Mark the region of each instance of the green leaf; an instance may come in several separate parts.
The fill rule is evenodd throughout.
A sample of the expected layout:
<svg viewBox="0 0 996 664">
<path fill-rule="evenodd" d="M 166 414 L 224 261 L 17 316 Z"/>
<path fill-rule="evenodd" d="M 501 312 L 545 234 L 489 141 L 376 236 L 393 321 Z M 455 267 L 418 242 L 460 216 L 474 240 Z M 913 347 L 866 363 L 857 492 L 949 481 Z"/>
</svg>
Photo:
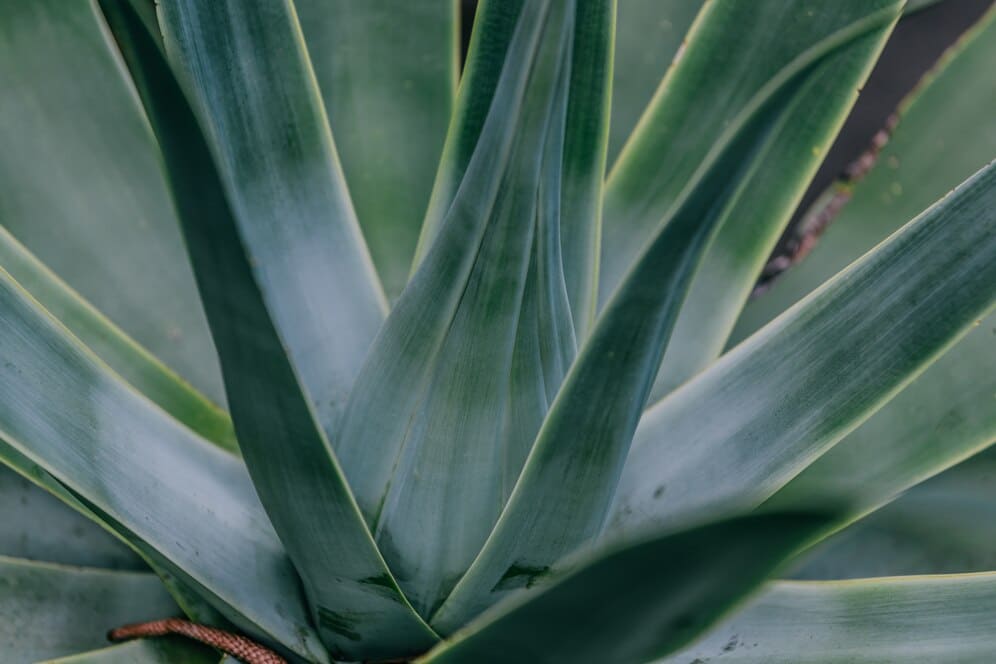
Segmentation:
<svg viewBox="0 0 996 664">
<path fill-rule="evenodd" d="M 0 265 L 45 308 L 85 344 L 137 389 L 195 432 L 230 451 L 237 451 L 237 446 L 231 421 L 224 411 L 208 400 L 130 338 L 109 320 L 73 291 L 4 229 L 0 226 Z"/>
<path fill-rule="evenodd" d="M 880 165 L 853 188 L 853 197 L 813 252 L 799 267 L 789 270 L 770 292 L 746 309 L 740 324 L 745 331 L 798 299 L 843 264 L 896 229 L 910 212 L 950 189 L 956 181 L 996 154 L 996 121 L 986 109 L 996 103 L 996 90 L 973 82 L 991 80 L 989 64 L 996 55 L 996 12 L 990 12 L 983 22 L 956 46 L 926 83 L 900 110 L 901 120 L 893 138 L 880 155 Z M 953 464 L 996 440 L 996 408 L 992 408 L 996 385 L 996 317 L 991 315 L 870 419 L 787 485 L 774 502 L 781 504 L 831 500 L 860 513 L 877 506 L 917 482 Z M 839 187 L 828 195 L 852 192 Z"/>
<path fill-rule="evenodd" d="M 188 61 L 212 114 L 214 150 L 150 31 L 151 17 L 143 22 L 143 5 L 110 0 L 101 4 L 148 111 L 165 160 L 188 247 L 219 354 L 240 446 L 260 498 L 303 580 L 316 625 L 332 651 L 354 659 L 398 656 L 426 650 L 437 639 L 406 601 L 373 543 L 319 422 L 324 412 L 326 427 L 335 405 L 316 384 L 348 389 L 342 375 L 316 374 L 316 370 L 334 371 L 317 358 L 327 350 L 334 361 L 357 362 L 359 357 L 345 357 L 348 349 L 362 356 L 358 336 L 381 315 L 376 310 L 364 318 L 361 275 L 349 280 L 348 245 L 331 243 L 336 234 L 310 233 L 317 227 L 344 231 L 352 224 L 347 209 L 310 209 L 338 190 L 325 187 L 306 193 L 330 178 L 324 171 L 304 177 L 308 168 L 334 165 L 328 132 L 308 122 L 321 120 L 317 92 L 310 85 L 306 56 L 290 6 L 239 2 L 175 3 L 163 7 L 168 40 Z M 250 147 L 278 161 L 233 160 Z M 312 282 L 327 269 L 348 271 L 344 273 Z M 291 127 L 277 117 L 300 117 L 302 125 Z M 329 296 L 332 307 L 307 308 Z M 284 131 L 297 131 L 289 142 L 280 137 Z M 320 154 L 297 155 L 298 148 Z M 309 209 L 315 216 L 294 216 Z M 241 104 L 225 103 L 237 95 Z"/>
<path fill-rule="evenodd" d="M 606 186 L 600 301 L 606 302 L 626 270 L 675 202 L 719 135 L 755 94 L 804 52 L 834 32 L 877 15 L 881 19 L 856 38 L 839 44 L 806 73 L 794 93 L 781 100 L 786 118 L 755 157 L 754 171 L 736 199 L 723 212 L 719 230 L 694 278 L 657 377 L 652 399 L 656 400 L 704 368 L 719 355 L 756 278 L 844 120 L 900 12 L 903 3 L 888 0 L 817 3 L 802 10 L 797 4 L 771 0 L 750 3 L 720 2 L 708 4 L 690 34 L 682 56 L 663 81 L 636 132 L 612 170 Z"/>
<path fill-rule="evenodd" d="M 674 58 L 680 51 L 686 35 L 705 0 L 625 0 L 618 4 L 614 56 L 610 130 L 608 150 L 608 164 L 613 163 L 648 105 Z"/>
<path fill-rule="evenodd" d="M 684 664 L 691 661 L 728 661 L 746 664 L 823 664 L 830 661 L 863 664 L 890 662 L 933 664 L 937 662 L 989 663 L 996 648 L 996 573 L 875 579 L 836 582 L 781 582 L 744 611 L 725 622 L 701 642 L 663 661 Z"/>
<path fill-rule="evenodd" d="M 340 451 L 344 466 L 383 552 L 416 607 L 426 616 L 436 608 L 469 565 L 487 537 L 516 478 L 544 414 L 576 350 L 570 298 L 571 253 L 559 240 L 589 225 L 571 226 L 583 201 L 594 216 L 604 147 L 604 70 L 598 58 L 610 49 L 611 3 L 488 2 L 478 16 L 467 75 L 433 201 L 449 211 L 422 240 L 432 244 L 380 334 L 353 392 L 341 434 Z"/>
<path fill-rule="evenodd" d="M 421 660 L 428 664 L 480 663 L 518 661 L 536 663 L 598 661 L 639 664 L 682 647 L 704 631 L 765 580 L 773 570 L 771 553 L 800 545 L 826 523 L 817 516 L 784 514 L 747 517 L 663 535 L 605 552 L 574 565 L 577 569 L 538 593 L 508 600 L 479 618 Z"/>
<path fill-rule="evenodd" d="M 33 253 L 130 336 L 218 404 L 224 397 L 216 358 L 148 127 L 115 57 L 109 49 L 89 2 L 3 0 L 0 4 L 0 84 L 6 100 L 0 112 L 0 223 Z M 112 362 L 119 371 L 126 365 Z"/>
<path fill-rule="evenodd" d="M 972 326 L 996 300 L 996 166 L 991 164 L 789 311 L 722 357 L 717 363 L 655 406 L 645 414 L 625 468 L 614 508 L 610 536 L 618 536 L 635 530 L 751 509 L 776 492 L 901 390 Z M 813 501 L 822 510 L 848 508 L 839 501 Z"/>
<path fill-rule="evenodd" d="M 994 498 L 996 494 L 996 464 L 992 452 L 986 452 L 914 487 L 900 497 L 837 534 L 816 550 L 792 576 L 804 579 L 829 579 L 920 574 L 942 574 L 989 571 L 996 567 L 996 552 L 991 544 L 996 540 L 996 521 L 993 517 Z"/>
<path fill-rule="evenodd" d="M 189 1 L 164 3 L 159 8 L 167 55 L 191 85 L 191 99 L 200 111 L 234 217 L 240 247 L 253 267 L 252 276 L 326 434 L 331 434 L 370 344 L 384 319 L 386 304 L 355 218 L 299 26 L 289 1 L 263 6 L 241 0 L 206 3 Z M 197 277 L 203 300 L 204 276 Z M 175 173 L 170 175 L 174 190 L 177 185 Z M 216 346 L 221 343 L 213 327 Z"/>
<path fill-rule="evenodd" d="M 578 339 L 584 337 L 594 317 L 598 246 L 600 231 L 601 183 L 604 176 L 613 33 L 609 26 L 613 19 L 615 1 L 601 0 L 593 3 L 576 3 L 575 42 L 570 58 L 569 81 L 559 202 L 560 246 L 563 261 L 564 281 Z M 480 145 L 487 118 L 496 104 L 494 98 L 517 21 L 524 4 L 522 0 L 484 0 L 476 11 L 473 32 L 455 109 L 416 253 L 416 269 L 432 247 L 465 179 L 473 157 Z"/>
<path fill-rule="evenodd" d="M 827 36 L 771 79 L 726 130 L 668 218 L 663 222 L 602 313 L 558 393 L 512 495 L 483 551 L 430 622 L 446 634 L 510 591 L 536 580 L 557 560 L 593 539 L 600 530 L 674 320 L 699 258 L 727 208 L 751 176 L 757 155 L 785 119 L 785 97 L 793 95 L 806 72 L 836 47 L 893 18 L 881 11 Z M 516 574 L 509 580 L 511 570 L 531 570 L 530 575 Z"/>
<path fill-rule="evenodd" d="M 210 649 L 190 641 L 176 638 L 159 638 L 155 639 L 135 641 L 47 661 L 39 664 L 217 664 L 221 661 L 218 654 Z"/>
<path fill-rule="evenodd" d="M 0 557 L 0 651 L 6 661 L 26 662 L 57 657 L 106 645 L 107 630 L 126 624 L 176 615 L 179 610 L 154 574 L 73 567 Z"/>
<path fill-rule="evenodd" d="M 0 464 L 0 507 L 5 515 L 0 525 L 0 555 L 62 564 L 126 570 L 143 570 L 147 568 L 136 555 L 96 524 L 71 510 L 24 478 Z"/>
<path fill-rule="evenodd" d="M 358 219 L 389 298 L 396 299 L 407 280 L 433 181 L 434 167 L 439 161 L 455 96 L 459 71 L 458 0 L 424 0 L 398 3 L 392 0 L 295 0 L 295 5 L 311 57 Z"/>
<path fill-rule="evenodd" d="M 185 585 L 197 589 L 205 599 L 243 630 L 278 642 L 301 655 L 323 661 L 324 653 L 309 625 L 298 580 L 266 517 L 240 461 L 196 436 L 125 384 L 0 270 L 0 406 L 0 430 L 6 445 L 0 445 L 2 460 L 100 520 Z"/>
</svg>

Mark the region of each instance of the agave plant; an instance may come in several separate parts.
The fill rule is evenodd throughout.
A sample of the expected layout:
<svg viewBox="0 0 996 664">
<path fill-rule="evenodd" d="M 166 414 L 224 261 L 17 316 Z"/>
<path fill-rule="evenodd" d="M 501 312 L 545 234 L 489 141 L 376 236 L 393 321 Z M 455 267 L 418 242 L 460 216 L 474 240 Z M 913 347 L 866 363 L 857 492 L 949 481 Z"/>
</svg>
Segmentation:
<svg viewBox="0 0 996 664">
<path fill-rule="evenodd" d="M 986 448 L 996 438 L 996 351 L 996 175 L 994 12 L 958 43 L 901 109 L 901 118 L 806 215 L 794 248 L 767 269 L 798 263 L 748 304 L 752 289 L 904 8 L 902 0 L 624 0 L 572 0 L 483 0 L 461 74 L 453 0 L 365 0 L 1 0 L 0 5 L 0 169 L 0 459 L 17 473 L 0 476 L 0 644 L 5 662 L 218 662 L 217 648 L 245 661 L 616 662 L 992 661 L 996 649 L 992 458 L 984 454 L 924 482 Z M 825 538 L 830 542 L 800 567 L 788 567 Z M 140 638 L 110 647 L 103 634 L 127 623 L 114 636 Z M 834 216 L 812 257 L 799 261 Z"/>
</svg>

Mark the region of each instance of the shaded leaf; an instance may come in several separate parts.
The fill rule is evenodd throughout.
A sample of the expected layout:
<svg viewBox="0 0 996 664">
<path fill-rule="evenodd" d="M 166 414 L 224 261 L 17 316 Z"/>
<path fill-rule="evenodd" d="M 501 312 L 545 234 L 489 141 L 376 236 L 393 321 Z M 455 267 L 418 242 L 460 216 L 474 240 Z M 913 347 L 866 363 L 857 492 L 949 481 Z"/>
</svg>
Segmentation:
<svg viewBox="0 0 996 664">
<path fill-rule="evenodd" d="M 439 160 L 455 95 L 459 69 L 458 12 L 457 0 L 424 0 L 400 3 L 389 0 L 295 0 L 294 3 L 314 66 L 359 223 L 389 298 L 395 299 L 406 283 L 433 181 L 434 168 Z"/>
<path fill-rule="evenodd" d="M 989 574 L 870 579 L 841 582 L 780 582 L 751 606 L 713 631 L 705 640 L 661 662 L 685 663 L 695 661 L 777 664 L 812 664 L 836 661 L 863 664 L 890 662 L 932 663 L 939 662 L 989 663 L 996 648 L 996 574 Z"/>
<path fill-rule="evenodd" d="M 5 513 L 0 528 L 0 555 L 62 564 L 137 571 L 147 569 L 145 565 L 137 556 L 98 525 L 71 510 L 54 498 L 11 470 L 0 465 L 0 508 Z"/>
<path fill-rule="evenodd" d="M 322 661 L 322 650 L 308 623 L 298 580 L 266 518 L 240 461 L 197 437 L 124 383 L 0 271 L 0 425 L 6 445 L 0 445 L 2 460 L 112 528 L 161 568 L 197 590 L 216 608 L 245 631 L 282 642 L 287 648 Z"/>
<path fill-rule="evenodd" d="M 447 634 L 510 591 L 537 580 L 556 561 L 592 540 L 601 528 L 615 490 L 619 475 L 680 305 L 698 261 L 729 204 L 736 200 L 771 135 L 784 121 L 785 98 L 795 92 L 805 73 L 836 47 L 892 18 L 880 12 L 830 34 L 772 78 L 722 135 L 669 217 L 665 218 L 602 313 L 556 397 L 512 495 L 484 548 L 434 617 L 431 624 Z M 532 570 L 528 575 L 512 574 L 516 570 Z"/>
<path fill-rule="evenodd" d="M 108 0 L 102 6 L 148 111 L 165 160 L 188 247 L 218 349 L 240 445 L 261 500 L 303 580 L 316 626 L 337 657 L 379 658 L 409 654 L 428 648 L 436 639 L 402 596 L 365 526 L 319 422 L 331 427 L 335 405 L 319 387 L 349 388 L 343 376 L 315 373 L 329 366 L 312 360 L 315 353 L 348 363 L 359 362 L 355 344 L 380 311 L 360 316 L 372 303 L 360 293 L 366 272 L 350 273 L 349 246 L 334 244 L 335 235 L 355 227 L 347 208 L 325 209 L 330 197 L 346 194 L 320 169 L 297 182 L 294 175 L 335 163 L 327 130 L 319 126 L 321 106 L 309 75 L 307 59 L 290 6 L 235 2 L 170 4 L 164 11 L 168 43 L 181 50 L 213 115 L 212 133 L 207 134 L 156 44 L 141 5 Z M 261 141 L 266 159 L 233 162 L 240 153 Z M 313 216 L 280 217 L 287 204 Z M 327 269 L 339 271 L 339 281 L 314 280 Z M 295 127 L 276 121 L 284 112 L 301 120 Z M 337 230 L 319 236 L 307 231 L 318 227 Z M 329 297 L 331 308 L 307 305 Z M 283 131 L 290 131 L 295 140 L 283 143 Z M 244 104 L 227 104 L 236 92 Z M 245 168 L 254 174 L 244 185 Z M 348 197 L 337 201 L 348 208 Z"/>
<path fill-rule="evenodd" d="M 8 662 L 28 662 L 62 656 L 106 645 L 106 635 L 109 630 L 122 624 L 175 615 L 179 610 L 154 574 L 72 567 L 0 557 L 0 651 Z"/>
<path fill-rule="evenodd" d="M 575 197 L 586 180 L 596 190 L 600 140 L 575 136 L 572 122 L 588 119 L 597 125 L 605 104 L 588 75 L 598 70 L 597 54 L 609 48 L 610 3 L 489 3 L 480 9 L 467 75 L 432 203 L 448 210 L 435 231 L 429 225 L 422 240 L 432 245 L 388 319 L 357 382 L 343 426 L 341 448 L 343 464 L 387 560 L 419 611 L 430 614 L 463 573 L 485 540 L 515 480 L 551 398 L 576 350 L 569 296 L 567 249 L 560 244 L 571 216 L 564 201 L 586 201 L 594 212 L 593 196 Z"/>
<path fill-rule="evenodd" d="M 651 395 L 656 400 L 701 370 L 719 355 L 762 267 L 845 118 L 901 10 L 902 2 L 853 0 L 808 5 L 803 12 L 797 4 L 771 0 L 755 2 L 715 2 L 707 5 L 689 37 L 681 58 L 668 73 L 640 121 L 639 127 L 611 171 L 606 187 L 599 301 L 605 303 L 662 218 L 667 216 L 719 135 L 761 89 L 784 68 L 833 32 L 864 23 L 865 30 L 827 52 L 798 82 L 797 89 L 781 101 L 786 117 L 759 152 L 748 182 L 722 213 L 721 228 L 707 250 L 691 285 Z"/>
<path fill-rule="evenodd" d="M 772 573 L 772 552 L 801 545 L 809 535 L 825 524 L 824 519 L 812 515 L 782 515 L 748 517 L 659 536 L 605 552 L 574 565 L 578 568 L 535 595 L 511 599 L 489 611 L 422 659 L 427 664 L 524 661 L 539 663 L 594 661 L 638 664 L 678 649 L 706 630 Z"/>
<path fill-rule="evenodd" d="M 88 2 L 2 0 L 0 4 L 0 83 L 5 99 L 0 115 L 0 223 L 34 254 L 136 341 L 219 404 L 224 398 L 217 361 L 147 123 Z"/>
<path fill-rule="evenodd" d="M 909 383 L 992 307 L 996 296 L 996 166 L 991 164 L 804 300 L 724 356 L 703 373 L 646 412 L 626 465 L 613 511 L 611 536 L 662 524 L 753 508 L 784 486 Z M 822 509 L 847 509 L 846 495 L 839 501 L 811 501 Z"/>
</svg>

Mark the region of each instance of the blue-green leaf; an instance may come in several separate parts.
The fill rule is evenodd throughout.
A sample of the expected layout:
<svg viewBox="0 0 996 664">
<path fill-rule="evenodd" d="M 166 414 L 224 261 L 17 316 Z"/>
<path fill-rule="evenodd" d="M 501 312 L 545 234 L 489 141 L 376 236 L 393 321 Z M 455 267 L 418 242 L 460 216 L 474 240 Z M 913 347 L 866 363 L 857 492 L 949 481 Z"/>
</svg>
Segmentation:
<svg viewBox="0 0 996 664">
<path fill-rule="evenodd" d="M 0 1 L 0 86 L 5 100 L 0 115 L 0 223 L 37 257 L 132 338 L 218 404 L 224 397 L 217 361 L 147 123 L 113 51 L 109 48 L 90 2 L 56 0 Z M 120 372 L 122 365 L 105 356 Z"/>
<path fill-rule="evenodd" d="M 363 291 L 369 272 L 350 262 L 349 228 L 355 229 L 344 190 L 337 189 L 332 148 L 327 129 L 314 123 L 324 121 L 295 19 L 288 5 L 239 2 L 175 3 L 163 8 L 168 41 L 191 70 L 213 122 L 206 131 L 156 43 L 142 5 L 122 0 L 101 3 L 149 114 L 165 160 L 188 247 L 219 354 L 240 446 L 261 500 L 302 578 L 317 628 L 337 656 L 356 658 L 396 657 L 422 651 L 437 639 L 407 603 L 377 550 L 352 497 L 320 422 L 330 428 L 338 397 L 328 400 L 348 388 L 345 376 L 317 359 L 349 364 L 359 361 L 379 312 Z M 286 115 L 298 119 L 293 126 L 278 119 Z"/>
<path fill-rule="evenodd" d="M 0 464 L 0 508 L 5 513 L 0 528 L 0 555 L 62 564 L 113 569 L 138 570 L 147 569 L 143 562 L 131 551 L 99 526 L 70 509 L 23 477 Z"/>
<path fill-rule="evenodd" d="M 959 575 L 872 579 L 838 582 L 780 582 L 740 614 L 728 619 L 705 639 L 657 664 L 686 664 L 690 662 L 735 662 L 739 664 L 825 664 L 832 661 L 859 664 L 898 662 L 914 664 L 934 664 L 938 662 L 989 663 L 996 648 L 996 573 Z"/>
<path fill-rule="evenodd" d="M 782 514 L 754 516 L 656 536 L 574 562 L 575 569 L 536 594 L 508 600 L 481 616 L 421 660 L 428 664 L 529 662 L 536 664 L 603 661 L 618 664 L 641 664 L 682 647 L 711 626 L 766 579 L 776 565 L 773 553 L 797 547 L 826 524 L 824 518 L 813 515 Z"/>
<path fill-rule="evenodd" d="M 177 577 L 186 588 L 196 588 L 201 596 L 240 628 L 321 662 L 325 653 L 310 626 L 298 580 L 257 499 L 244 467 L 238 460 L 195 435 L 126 384 L 0 270 L 0 411 L 0 458 L 116 532 L 162 570 Z"/>
<path fill-rule="evenodd" d="M 681 302 L 699 258 L 727 208 L 736 199 L 754 171 L 757 155 L 785 120 L 785 103 L 803 82 L 803 74 L 839 46 L 893 19 L 891 12 L 876 12 L 828 35 L 771 79 L 723 134 L 668 218 L 664 219 L 605 308 L 555 398 L 512 495 L 495 528 L 475 562 L 433 618 L 431 624 L 447 634 L 508 592 L 535 583 L 554 562 L 594 539 L 604 521 L 623 464 Z"/>
<path fill-rule="evenodd" d="M 827 35 L 878 14 L 881 19 L 858 37 L 839 44 L 801 77 L 796 90 L 782 100 L 786 116 L 755 157 L 755 169 L 737 197 L 722 213 L 719 230 L 693 280 L 657 377 L 652 399 L 656 400 L 700 371 L 720 354 L 730 331 L 762 267 L 845 118 L 901 10 L 902 3 L 891 0 L 853 0 L 805 5 L 777 0 L 751 2 L 715 2 L 707 4 L 693 28 L 680 59 L 668 73 L 611 173 L 606 188 L 599 300 L 605 302 L 662 218 L 666 216 L 720 133 L 769 80 Z"/>
<path fill-rule="evenodd" d="M 106 634 L 111 629 L 125 624 L 177 615 L 179 610 L 156 576 L 150 573 L 94 569 L 35 562 L 0 556 L 0 652 L 6 662 L 29 662 L 63 656 L 106 645 Z"/>
<path fill-rule="evenodd" d="M 642 421 L 616 497 L 610 535 L 750 509 L 776 492 L 912 381 L 996 303 L 996 164 L 991 164 L 801 302 L 721 358 L 716 364 L 649 410 Z M 847 509 L 848 505 L 833 500 L 813 502 L 823 509 Z"/>
<path fill-rule="evenodd" d="M 485 540 L 529 450 L 546 408 L 575 352 L 575 329 L 570 300 L 571 264 L 563 238 L 592 229 L 604 149 L 604 59 L 610 45 L 611 3 L 488 2 L 482 6 L 472 42 L 470 62 L 433 200 L 436 211 L 447 211 L 434 223 L 432 210 L 423 237 L 426 254 L 379 336 L 352 397 L 339 442 L 343 464 L 387 560 L 419 611 L 429 614 L 459 579 Z M 584 224 L 575 212 L 586 211 Z"/>
</svg>

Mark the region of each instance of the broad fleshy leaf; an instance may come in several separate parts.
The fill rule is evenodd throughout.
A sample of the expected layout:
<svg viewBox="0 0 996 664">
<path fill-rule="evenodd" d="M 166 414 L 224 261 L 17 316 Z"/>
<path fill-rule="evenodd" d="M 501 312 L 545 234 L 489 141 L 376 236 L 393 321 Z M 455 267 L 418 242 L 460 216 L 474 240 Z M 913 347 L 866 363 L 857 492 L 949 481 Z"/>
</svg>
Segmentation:
<svg viewBox="0 0 996 664">
<path fill-rule="evenodd" d="M 830 538 L 808 558 L 791 577 L 803 579 L 830 579 L 921 574 L 945 574 L 988 571 L 996 568 L 996 520 L 992 517 L 996 493 L 996 464 L 992 451 L 987 451 L 913 488 L 895 500 Z"/>
<path fill-rule="evenodd" d="M 238 460 L 196 436 L 126 384 L 43 310 L 4 273 L 0 271 L 0 406 L 0 458 L 108 526 L 188 588 L 193 588 L 240 628 L 322 662 L 325 654 L 308 622 L 298 580 L 257 499 L 244 467 Z"/>
<path fill-rule="evenodd" d="M 295 5 L 321 91 L 356 214 L 388 297 L 395 300 L 407 281 L 454 102 L 459 71 L 458 2 L 454 0 L 422 0 L 400 3 L 395 0 L 295 0 Z"/>
<path fill-rule="evenodd" d="M 521 599 L 513 598 L 486 613 L 421 660 L 429 664 L 528 662 L 537 663 L 606 661 L 615 664 L 640 664 L 678 649 L 703 632 L 773 573 L 773 552 L 800 546 L 826 523 L 824 517 L 784 514 L 747 517 L 660 536 L 609 551 L 573 565 L 577 568 L 538 593 Z"/>
<path fill-rule="evenodd" d="M 577 337 L 583 339 L 594 317 L 601 216 L 601 203 L 609 114 L 610 70 L 615 1 L 602 0 L 597 2 L 576 2 L 575 33 L 569 68 L 569 88 L 564 131 L 559 200 L 560 250 L 563 262 L 564 282 Z M 508 66 L 510 44 L 524 0 L 483 0 L 477 10 L 467 59 L 461 79 L 458 98 L 416 253 L 416 269 L 431 248 L 467 175 L 467 171 L 480 145 L 487 118 L 496 106 L 494 98 L 500 77 Z"/>
<path fill-rule="evenodd" d="M 903 3 L 892 0 L 848 0 L 801 7 L 778 0 L 751 2 L 716 2 L 708 4 L 692 29 L 681 57 L 667 75 L 641 119 L 636 132 L 614 166 L 606 184 L 599 301 L 606 302 L 630 264 L 677 200 L 719 135 L 765 85 L 785 67 L 832 33 L 878 16 L 865 32 L 827 52 L 799 81 L 796 90 L 781 101 L 786 117 L 754 157 L 755 167 L 738 196 L 722 213 L 720 228 L 694 278 L 660 368 L 651 399 L 656 400 L 697 373 L 719 355 L 756 278 L 839 129 L 901 11 Z"/>
<path fill-rule="evenodd" d="M 728 206 L 735 201 L 753 172 L 757 155 L 785 119 L 785 102 L 804 81 L 804 74 L 837 47 L 892 19 L 891 13 L 879 12 L 828 35 L 771 79 L 724 132 L 668 217 L 663 220 L 601 315 L 557 395 L 508 504 L 483 550 L 431 622 L 446 634 L 512 590 L 537 581 L 553 563 L 591 540 L 600 530 L 679 307 L 700 257 Z"/>
<path fill-rule="evenodd" d="M 224 399 L 217 361 L 147 123 L 121 71 L 120 63 L 107 44 L 90 2 L 54 0 L 0 1 L 0 85 L 4 98 L 0 118 L 0 223 L 35 255 L 135 340 L 218 404 Z M 122 365 L 106 358 L 121 372 Z"/>
<path fill-rule="evenodd" d="M 717 363 L 648 411 L 640 425 L 616 498 L 609 536 L 616 537 L 635 530 L 751 509 L 775 493 L 902 389 L 994 306 L 996 292 L 996 164 L 991 164 L 790 310 L 721 358 Z M 847 508 L 839 501 L 817 503 L 825 510 Z"/>
<path fill-rule="evenodd" d="M 4 515 L 0 527 L 0 556 L 4 556 L 70 565 L 138 571 L 147 569 L 146 565 L 131 551 L 98 525 L 75 512 L 13 471 L 0 464 L 0 506 Z"/>
<path fill-rule="evenodd" d="M 980 25 L 951 51 L 928 81 L 900 110 L 900 121 L 892 140 L 881 153 L 878 166 L 851 190 L 838 186 L 826 196 L 854 195 L 811 255 L 745 311 L 741 324 L 744 330 L 792 303 L 862 251 L 898 228 L 905 216 L 945 192 L 961 178 L 996 155 L 996 120 L 986 109 L 996 103 L 996 87 L 965 83 L 991 78 L 989 64 L 996 55 L 996 12 L 990 12 Z M 773 500 L 775 504 L 834 501 L 859 513 L 881 504 L 905 489 L 955 463 L 996 440 L 996 408 L 992 407 L 996 386 L 996 316 L 989 316 L 877 413 L 781 490 Z"/>
<path fill-rule="evenodd" d="M 198 392 L 129 337 L 109 320 L 72 290 L 4 229 L 0 226 L 0 265 L 22 287 L 78 338 L 133 386 L 195 432 L 230 451 L 237 451 L 237 445 L 231 421 L 225 412 Z"/>
<path fill-rule="evenodd" d="M 6 662 L 29 662 L 63 656 L 106 645 L 106 632 L 119 625 L 177 615 L 179 610 L 155 574 L 63 566 L 0 556 L 0 652 Z"/>
<path fill-rule="evenodd" d="M 343 426 L 340 447 L 343 464 L 384 554 L 417 608 L 427 616 L 446 595 L 482 546 L 517 476 L 550 400 L 576 351 L 569 291 L 570 260 L 561 239 L 585 228 L 569 210 L 597 212 L 598 174 L 604 148 L 604 101 L 599 55 L 608 53 L 611 2 L 542 2 L 530 3 L 485 2 L 477 19 L 468 68 L 432 204 L 445 212 L 434 229 L 431 210 L 423 240 L 428 251 L 388 319 L 357 382 Z"/>
<path fill-rule="evenodd" d="M 163 7 L 167 42 L 193 75 L 213 122 L 206 131 L 153 37 L 154 24 L 141 5 L 122 0 L 101 2 L 147 110 L 165 160 L 186 241 L 219 354 L 240 446 L 259 495 L 303 581 L 316 625 L 334 655 L 358 659 L 394 657 L 425 651 L 437 639 L 403 597 L 373 542 L 320 424 L 330 428 L 340 393 L 349 387 L 345 376 L 317 358 L 350 364 L 360 360 L 379 311 L 361 290 L 373 274 L 350 261 L 350 229 L 355 230 L 344 189 L 337 188 L 334 154 L 324 119 L 292 10 L 285 4 L 178 2 Z M 295 117 L 299 122 L 289 126 L 282 117 Z"/>
<path fill-rule="evenodd" d="M 748 608 L 722 624 L 703 641 L 659 663 L 685 664 L 690 661 L 733 662 L 740 664 L 824 664 L 829 661 L 862 664 L 893 662 L 928 664 L 951 662 L 983 664 L 991 661 L 996 644 L 996 573 L 873 579 L 836 582 L 780 582 Z"/>
</svg>

